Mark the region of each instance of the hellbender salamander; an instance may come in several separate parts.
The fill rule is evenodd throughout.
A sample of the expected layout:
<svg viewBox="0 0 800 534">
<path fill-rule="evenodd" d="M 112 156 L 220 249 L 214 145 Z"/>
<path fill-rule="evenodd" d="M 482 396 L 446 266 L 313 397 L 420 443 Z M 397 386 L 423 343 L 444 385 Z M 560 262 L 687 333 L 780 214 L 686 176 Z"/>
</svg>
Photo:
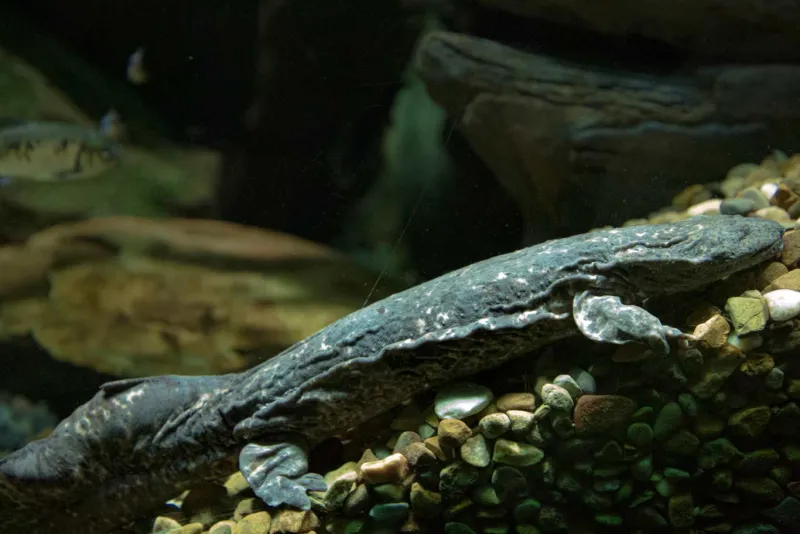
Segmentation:
<svg viewBox="0 0 800 534">
<path fill-rule="evenodd" d="M 679 223 L 600 231 L 548 242 L 476 263 L 396 294 L 345 317 L 254 368 L 239 374 L 200 377 L 162 376 L 111 382 L 60 424 L 49 437 L 31 443 L 0 461 L 0 524 L 3 532 L 70 533 L 92 534 L 109 532 L 151 511 L 195 481 L 228 475 L 238 466 L 257 495 L 270 506 L 285 505 L 309 509 L 308 491 L 326 489 L 320 474 L 307 473 L 307 450 L 316 443 L 349 429 L 431 387 L 493 367 L 557 340 L 580 333 L 595 341 L 618 344 L 644 342 L 657 354 L 669 353 L 669 339 L 685 335 L 636 305 L 648 297 L 696 289 L 777 255 L 782 247 L 782 227 L 773 222 L 752 218 L 717 216 L 693 218 Z"/>
</svg>

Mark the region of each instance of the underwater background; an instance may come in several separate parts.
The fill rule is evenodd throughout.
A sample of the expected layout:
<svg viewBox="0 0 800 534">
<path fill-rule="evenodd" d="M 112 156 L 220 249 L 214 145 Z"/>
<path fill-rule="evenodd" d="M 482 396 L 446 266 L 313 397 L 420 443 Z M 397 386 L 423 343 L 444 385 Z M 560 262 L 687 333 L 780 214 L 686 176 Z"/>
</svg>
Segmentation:
<svg viewBox="0 0 800 534">
<path fill-rule="evenodd" d="M 184 1 L 5 0 L 0 7 L 0 459 L 44 437 L 109 381 L 164 375 L 223 375 L 251 370 L 370 304 L 459 268 L 518 249 L 602 229 L 676 223 L 691 217 L 737 215 L 771 220 L 783 227 L 780 255 L 688 294 L 648 299 L 647 311 L 692 339 L 663 359 L 642 343 L 614 345 L 579 336 L 534 347 L 533 355 L 461 380 L 443 383 L 315 445 L 310 452 L 310 471 L 323 474 L 328 489 L 312 491 L 309 511 L 267 504 L 234 463 L 223 476 L 194 479 L 158 506 L 112 526 L 16 526 L 4 512 L 21 501 L 0 476 L 0 533 L 125 532 L 200 534 L 425 532 L 455 534 L 655 532 L 759 534 L 800 532 L 800 273 L 800 58 L 800 3 L 778 0 L 680 0 L 581 2 L 576 0 Z M 83 503 L 111 523 L 119 493 Z M 81 491 L 59 498 L 54 514 L 84 513 Z M 470 332 L 457 339 L 467 348 L 483 342 Z M 379 321 L 352 336 L 382 331 Z M 367 386 L 342 376 L 343 389 Z M 555 296 L 544 308 L 559 311 Z"/>
</svg>

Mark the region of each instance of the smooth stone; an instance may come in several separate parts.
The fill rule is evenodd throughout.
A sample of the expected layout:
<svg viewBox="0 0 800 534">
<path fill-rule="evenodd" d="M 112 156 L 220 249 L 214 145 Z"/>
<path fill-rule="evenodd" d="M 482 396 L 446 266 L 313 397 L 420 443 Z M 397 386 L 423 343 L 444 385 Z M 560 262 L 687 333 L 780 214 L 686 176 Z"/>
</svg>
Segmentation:
<svg viewBox="0 0 800 534">
<path fill-rule="evenodd" d="M 777 367 L 773 367 L 767 374 L 764 379 L 764 383 L 767 388 L 773 390 L 778 390 L 782 388 L 784 381 L 785 373 L 781 368 Z"/>
<path fill-rule="evenodd" d="M 536 446 L 528 444 L 502 439 L 498 439 L 495 443 L 492 458 L 493 462 L 518 467 L 525 467 L 537 464 L 544 458 L 544 452 Z"/>
<path fill-rule="evenodd" d="M 437 393 L 434 403 L 434 409 L 437 416 L 441 419 L 462 419 L 478 413 L 487 407 L 493 399 L 493 393 L 489 388 L 476 384 L 463 382 L 446 386 Z"/>
<path fill-rule="evenodd" d="M 766 428 L 772 415 L 769 406 L 755 406 L 738 411 L 730 415 L 728 421 L 728 425 L 733 435 L 753 438 L 759 436 Z"/>
<path fill-rule="evenodd" d="M 719 210 L 722 215 L 746 215 L 758 208 L 755 201 L 745 198 L 732 198 L 723 200 L 719 206 Z"/>
<path fill-rule="evenodd" d="M 646 448 L 651 446 L 653 441 L 653 429 L 646 423 L 642 422 L 638 422 L 630 425 L 627 430 L 627 441 L 637 447 Z"/>
<path fill-rule="evenodd" d="M 596 382 L 592 374 L 587 371 L 577 367 L 574 367 L 569 370 L 569 374 L 577 383 L 584 394 L 596 394 Z"/>
<path fill-rule="evenodd" d="M 665 439 L 682 427 L 684 416 L 683 412 L 679 404 L 675 402 L 668 403 L 659 411 L 653 426 L 654 435 L 654 439 L 660 441 Z"/>
<path fill-rule="evenodd" d="M 503 395 L 496 400 L 497 409 L 502 412 L 506 412 L 510 410 L 522 410 L 532 412 L 535 408 L 535 396 L 531 393 L 525 393 L 520 392 L 516 393 L 508 393 Z"/>
<path fill-rule="evenodd" d="M 488 439 L 495 439 L 501 436 L 510 430 L 511 426 L 511 421 L 509 416 L 504 413 L 495 413 L 484 416 L 479 422 L 478 427 L 480 432 Z"/>
<path fill-rule="evenodd" d="M 774 321 L 780 322 L 789 320 L 800 314 L 800 292 L 789 289 L 778 289 L 764 294 L 763 298 L 767 304 L 770 314 L 770 318 Z"/>
<path fill-rule="evenodd" d="M 542 399 L 545 404 L 556 410 L 565 411 L 573 410 L 574 402 L 573 398 L 567 390 L 555 384 L 545 384 L 542 388 L 541 393 Z"/>
<path fill-rule="evenodd" d="M 393 503 L 377 504 L 371 508 L 368 515 L 378 523 L 395 525 L 404 522 L 408 516 L 409 510 L 409 503 L 396 502 L 398 503 Z"/>
<path fill-rule="evenodd" d="M 780 503 L 773 507 L 762 511 L 762 514 L 770 519 L 778 525 L 796 531 L 800 531 L 800 500 L 791 496 L 786 496 Z"/>
<path fill-rule="evenodd" d="M 575 379 L 571 376 L 567 374 L 563 374 L 555 377 L 552 383 L 566 390 L 570 395 L 574 399 L 576 399 L 584 393 L 579 385 Z"/>
<path fill-rule="evenodd" d="M 488 466 L 491 460 L 489 448 L 483 435 L 478 434 L 466 440 L 460 449 L 461 459 L 470 465 L 481 468 Z"/>
</svg>

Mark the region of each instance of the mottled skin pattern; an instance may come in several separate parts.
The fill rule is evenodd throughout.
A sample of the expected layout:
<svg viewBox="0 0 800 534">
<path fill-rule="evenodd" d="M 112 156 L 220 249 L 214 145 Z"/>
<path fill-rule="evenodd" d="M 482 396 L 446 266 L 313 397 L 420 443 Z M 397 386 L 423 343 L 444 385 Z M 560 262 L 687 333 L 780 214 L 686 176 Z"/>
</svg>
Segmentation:
<svg viewBox="0 0 800 534">
<path fill-rule="evenodd" d="M 0 462 L 0 525 L 22 527 L 38 533 L 104 533 L 150 511 L 191 482 L 232 471 L 238 453 L 239 466 L 258 496 L 269 504 L 308 508 L 307 490 L 320 488 L 320 476 L 305 473 L 307 447 L 359 424 L 428 388 L 487 369 L 561 338 L 581 333 L 592 339 L 609 343 L 645 342 L 662 355 L 670 350 L 666 339 L 683 335 L 635 305 L 647 297 L 696 289 L 775 256 L 782 249 L 781 226 L 759 219 L 720 216 L 695 218 L 680 223 L 597 232 L 549 242 L 474 264 L 390 297 L 347 316 L 268 361 L 244 373 L 215 377 L 160 377 L 111 383 L 57 427 L 50 437 L 30 444 Z"/>
</svg>

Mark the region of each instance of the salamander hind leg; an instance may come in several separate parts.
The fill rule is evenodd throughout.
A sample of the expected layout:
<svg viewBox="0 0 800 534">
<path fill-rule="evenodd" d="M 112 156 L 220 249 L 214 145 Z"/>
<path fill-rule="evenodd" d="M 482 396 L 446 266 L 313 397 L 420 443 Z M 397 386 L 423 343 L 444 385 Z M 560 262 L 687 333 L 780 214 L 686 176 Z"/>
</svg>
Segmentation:
<svg viewBox="0 0 800 534">
<path fill-rule="evenodd" d="M 245 445 L 239 455 L 239 468 L 246 480 L 257 496 L 270 506 L 288 505 L 303 510 L 310 510 L 311 502 L 307 494 L 308 491 L 325 491 L 328 487 L 320 474 L 308 473 L 308 460 L 306 447 L 300 441 L 288 442 L 252 443 Z"/>
<path fill-rule="evenodd" d="M 667 355 L 670 351 L 668 338 L 691 338 L 691 336 L 675 328 L 661 324 L 659 319 L 642 308 L 634 305 L 623 304 L 618 296 L 598 295 L 584 292 L 576 295 L 573 302 L 573 314 L 576 325 L 583 335 L 595 341 L 616 344 L 624 344 L 634 342 L 648 345 L 652 351 L 658 355 Z"/>
</svg>

